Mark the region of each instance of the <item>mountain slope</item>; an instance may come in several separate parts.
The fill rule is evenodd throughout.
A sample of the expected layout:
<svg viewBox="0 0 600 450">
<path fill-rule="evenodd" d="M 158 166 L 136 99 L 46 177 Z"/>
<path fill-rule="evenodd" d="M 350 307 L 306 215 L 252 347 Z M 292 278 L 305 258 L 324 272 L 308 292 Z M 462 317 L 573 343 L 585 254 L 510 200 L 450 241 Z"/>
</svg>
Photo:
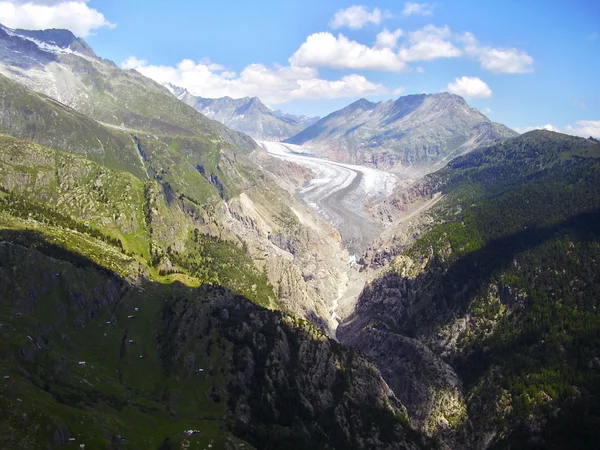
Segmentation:
<svg viewBox="0 0 600 450">
<path fill-rule="evenodd" d="M 2 219 L 0 283 L 3 322 L 0 369 L 4 378 L 0 387 L 0 403 L 3 412 L 0 439 L 4 448 L 44 448 L 48 446 L 84 445 L 88 448 L 180 448 L 187 444 L 233 449 L 246 442 L 249 448 L 308 448 L 308 442 L 321 448 L 419 448 L 410 429 L 393 416 L 404 412 L 369 362 L 334 343 L 320 339 L 317 333 L 292 319 L 260 308 L 220 287 L 186 288 L 182 286 L 148 283 L 133 285 L 77 253 L 69 252 L 39 237 L 35 231 L 16 231 Z M 288 395 L 298 395 L 306 411 L 289 407 Z M 296 368 L 302 368 L 310 376 L 295 375 Z M 259 397 L 261 391 L 269 394 L 269 402 Z M 328 397 L 328 392 L 340 392 L 339 398 Z"/>
<path fill-rule="evenodd" d="M 264 105 L 257 97 L 236 99 L 226 97 L 215 99 L 211 99 L 194 96 L 186 90 L 172 85 L 165 86 L 180 100 L 196 109 L 208 117 L 218 121 L 235 130 L 245 133 L 258 140 L 280 141 L 296 134 L 308 126 L 312 119 L 302 116 L 295 116 L 279 112 L 274 112 Z"/>
<path fill-rule="evenodd" d="M 510 137 L 517 136 L 515 132 L 502 125 L 491 122 L 483 114 L 469 107 L 461 97 L 447 93 L 403 96 L 394 101 L 374 103 L 362 99 L 321 119 L 286 142 L 310 147 L 316 153 L 337 161 L 369 165 L 386 169 L 398 168 L 402 166 L 419 166 L 432 167 L 479 146 Z"/>
<path fill-rule="evenodd" d="M 178 448 L 186 442 L 232 448 L 245 441 L 259 448 L 307 448 L 309 444 L 321 448 L 421 448 L 420 439 L 407 423 L 405 411 L 370 362 L 333 342 L 306 320 L 268 309 L 280 305 L 265 271 L 259 270 L 242 245 L 214 237 L 207 213 L 185 198 L 172 198 L 157 179 L 142 181 L 131 174 L 110 169 L 80 156 L 0 135 L 0 315 L 2 319 L 0 404 L 2 411 L 0 442 L 6 448 L 41 448 L 51 445 L 73 445 L 69 439 L 92 448 Z"/>
<path fill-rule="evenodd" d="M 336 295 L 338 282 L 346 268 L 344 254 L 340 247 L 340 237 L 329 225 L 314 216 L 307 207 L 298 203 L 288 192 L 282 190 L 259 166 L 265 164 L 276 168 L 282 165 L 286 178 L 293 179 L 293 170 L 278 161 L 264 161 L 261 153 L 248 157 L 234 149 L 219 149 L 215 143 L 203 136 L 187 137 L 148 134 L 138 130 L 107 127 L 40 94 L 30 91 L 0 76 L 0 101 L 5 108 L 0 118 L 0 131 L 80 154 L 109 168 L 127 171 L 146 183 L 150 181 L 157 183 L 150 193 L 158 189 L 179 209 L 178 213 L 160 211 L 158 215 L 169 214 L 172 220 L 161 220 L 161 227 L 153 226 L 153 230 L 161 233 L 161 245 L 152 249 L 159 268 L 170 270 L 177 252 L 167 256 L 167 248 L 182 249 L 193 227 L 200 228 L 203 232 L 246 247 L 256 265 L 267 273 L 283 305 L 328 329 L 328 297 Z M 46 160 L 40 155 L 28 155 L 28 170 L 37 170 L 36 165 Z M 72 199 L 65 200 L 60 192 L 56 199 L 69 206 Z M 42 192 L 46 199 L 56 198 L 52 192 Z M 75 209 L 66 212 L 77 217 L 80 211 Z"/>
<path fill-rule="evenodd" d="M 596 294 L 600 288 L 598 215 L 600 211 L 600 144 L 596 141 L 544 131 L 534 131 L 458 158 L 424 180 L 428 193 L 440 192 L 445 196 L 429 214 L 434 222 L 413 245 L 401 251 L 383 275 L 371 282 L 361 295 L 356 311 L 338 330 L 338 339 L 364 351 L 375 361 L 393 390 L 426 433 L 443 437 L 450 447 L 466 441 L 470 448 L 593 448 L 598 438 L 600 379 L 596 359 L 599 346 L 600 321 Z"/>
<path fill-rule="evenodd" d="M 329 326 L 329 300 L 337 295 L 339 282 L 347 269 L 339 235 L 329 226 L 277 185 L 262 169 L 262 150 L 247 154 L 256 145 L 249 137 L 230 130 L 180 102 L 165 89 L 134 71 L 122 71 L 109 62 L 77 53 L 62 53 L 54 48 L 43 50 L 47 46 L 16 35 L 12 30 L 0 43 L 5 45 L 0 67 L 21 82 L 36 86 L 36 76 L 47 76 L 50 81 L 40 86 L 64 101 L 64 92 L 80 92 L 84 101 L 82 111 L 92 104 L 95 112 L 89 117 L 39 93 L 30 91 L 0 76 L 0 97 L 4 107 L 0 120 L 0 131 L 25 139 L 83 155 L 107 167 L 127 171 L 140 179 L 156 181 L 168 199 L 188 215 L 185 226 L 165 231 L 166 241 L 154 252 L 160 270 L 171 271 L 172 257 L 165 252 L 168 247 L 179 249 L 189 237 L 190 226 L 200 227 L 204 233 L 245 246 L 255 265 L 265 271 L 285 306 L 318 324 L 326 331 Z M 68 71 L 74 68 L 74 62 L 92 65 L 94 78 L 89 78 L 85 72 L 75 71 L 76 77 L 51 73 L 56 64 Z M 138 118 L 124 125 L 100 119 L 117 107 L 128 117 Z M 133 84 L 126 94 L 139 96 L 135 102 L 116 96 L 119 79 Z M 281 166 L 287 178 L 294 179 L 294 169 L 274 160 L 270 165 Z M 25 58 L 5 55 L 11 49 L 20 48 Z M 25 70 L 18 65 L 28 58 L 32 69 Z M 132 111 L 141 111 L 142 106 L 148 110 L 145 117 Z M 94 93 L 102 102 L 86 96 L 86 92 Z M 106 96 L 112 99 L 110 103 L 103 103 Z"/>
<path fill-rule="evenodd" d="M 149 131 L 154 133 L 187 136 L 204 136 L 233 145 L 244 151 L 252 151 L 256 144 L 245 135 L 230 130 L 219 123 L 208 119 L 191 108 L 179 102 L 163 87 L 133 70 L 123 71 L 110 61 L 98 58 L 84 41 L 76 38 L 68 30 L 45 30 L 32 32 L 25 30 L 13 30 L 0 25 L 0 73 L 32 90 L 43 93 L 72 108 L 99 121 L 118 126 Z"/>
</svg>

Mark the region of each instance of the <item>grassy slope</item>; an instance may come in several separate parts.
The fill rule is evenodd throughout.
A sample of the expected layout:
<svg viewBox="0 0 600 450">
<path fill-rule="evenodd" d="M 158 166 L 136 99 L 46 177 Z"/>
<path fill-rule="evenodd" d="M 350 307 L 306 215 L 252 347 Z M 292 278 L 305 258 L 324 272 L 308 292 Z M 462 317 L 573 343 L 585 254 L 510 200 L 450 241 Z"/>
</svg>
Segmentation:
<svg viewBox="0 0 600 450">
<path fill-rule="evenodd" d="M 214 201 L 221 192 L 209 182 L 210 175 L 215 174 L 231 197 L 237 192 L 236 180 L 232 180 L 220 170 L 221 149 L 231 147 L 209 127 L 206 135 L 200 132 L 186 136 L 179 136 L 176 130 L 166 130 L 162 133 L 116 127 L 104 126 L 94 120 L 67 107 L 44 95 L 28 90 L 0 74 L 0 105 L 5 112 L 0 117 L 0 131 L 15 137 L 84 156 L 109 168 L 126 171 L 141 179 L 152 178 L 169 185 L 175 191 L 186 195 L 198 202 Z M 197 171 L 199 166 L 206 168 L 204 176 Z"/>
<path fill-rule="evenodd" d="M 198 280 L 194 283 L 209 282 L 222 284 L 257 301 L 275 297 L 264 275 L 254 267 L 244 248 L 235 243 L 213 238 L 203 233 L 211 229 L 206 223 L 207 213 L 199 206 L 185 199 L 173 199 L 156 180 L 143 182 L 130 174 L 109 169 L 84 158 L 9 137 L 0 137 L 0 186 L 6 193 L 0 200 L 0 210 L 23 219 L 31 218 L 45 224 L 75 230 L 107 242 L 131 257 L 157 277 L 169 273 L 190 276 Z"/>
<path fill-rule="evenodd" d="M 197 367 L 207 367 L 207 375 L 196 375 L 174 369 L 166 376 L 156 335 L 159 328 L 165 299 L 178 293 L 203 302 L 190 289 L 151 283 L 135 288 L 87 258 L 48 243 L 34 231 L 24 231 L 30 226 L 18 221 L 2 219 L 0 240 L 13 242 L 0 244 L 0 250 L 3 254 L 0 313 L 3 318 L 0 366 L 3 376 L 11 376 L 0 384 L 0 403 L 4 414 L 1 441 L 10 448 L 42 448 L 63 436 L 76 438 L 68 447 L 77 448 L 82 442 L 88 448 L 158 448 L 168 438 L 174 447 L 183 441 L 182 430 L 201 429 L 201 433 L 187 439 L 204 447 L 211 443 L 218 448 L 233 448 L 237 440 L 228 432 L 225 419 L 226 405 L 216 394 L 226 397 L 225 378 L 221 373 L 208 373 L 208 368 L 219 364 L 220 352 L 196 361 Z M 110 248 L 81 240 L 73 233 L 64 231 L 72 247 L 103 261 L 110 260 L 112 252 Z M 14 268 L 16 277 L 8 283 L 6 270 Z M 50 229 L 46 229 L 50 237 L 57 235 Z M 77 361 L 86 361 L 86 366 L 79 366 Z M 119 436 L 126 438 L 121 444 Z"/>
<path fill-rule="evenodd" d="M 130 135 L 123 131 L 107 129 L 92 119 L 71 109 L 47 96 L 29 90 L 1 75 L 0 76 L 0 103 L 3 113 L 0 117 L 0 132 L 23 139 L 85 156 L 108 167 L 127 171 L 139 177 L 145 177 L 146 173 Z"/>
</svg>

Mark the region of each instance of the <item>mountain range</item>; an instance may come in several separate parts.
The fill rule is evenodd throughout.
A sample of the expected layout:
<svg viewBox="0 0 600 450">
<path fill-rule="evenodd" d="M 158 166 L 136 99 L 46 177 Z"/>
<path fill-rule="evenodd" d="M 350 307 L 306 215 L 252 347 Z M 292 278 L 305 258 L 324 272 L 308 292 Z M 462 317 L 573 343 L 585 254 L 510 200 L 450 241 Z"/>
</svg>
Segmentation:
<svg viewBox="0 0 600 450">
<path fill-rule="evenodd" d="M 336 161 L 357 164 L 362 164 L 385 169 L 398 169 L 408 166 L 440 167 L 451 158 L 485 145 L 518 135 L 517 133 L 503 125 L 492 122 L 477 110 L 469 107 L 462 97 L 448 93 L 409 95 L 393 100 L 376 103 L 361 99 L 338 111 L 331 113 L 284 142 L 310 147 L 314 153 Z"/>
<path fill-rule="evenodd" d="M 231 130 L 182 103 L 161 86 L 133 71 L 125 71 L 91 53 L 89 48 L 67 31 L 26 32 L 2 27 L 0 37 L 0 123 L 0 257 L 1 372 L 2 446 L 6 448 L 38 448 L 79 444 L 94 448 L 177 448 L 189 441 L 200 446 L 263 448 L 306 447 L 309 442 L 337 448 L 419 448 L 420 437 L 403 418 L 405 412 L 371 363 L 328 339 L 328 306 L 324 292 L 336 293 L 345 263 L 338 233 L 276 184 L 274 176 L 260 168 L 263 164 L 292 183 L 303 183 L 309 175 L 301 168 L 269 159 L 248 136 Z M 367 404 L 369 414 L 355 414 Z M 304 404 L 303 411 L 288 406 Z"/>
<path fill-rule="evenodd" d="M 198 99 L 179 87 L 162 85 L 97 56 L 89 45 L 66 30 L 27 31 L 0 26 L 0 406 L 0 448 L 64 448 L 385 449 L 463 449 L 596 448 L 600 433 L 600 267 L 600 142 L 547 131 L 534 131 L 521 135 L 493 122 L 452 94 L 411 95 L 376 104 L 363 99 L 316 122 L 271 111 L 257 99 Z M 230 119 L 273 140 L 298 129 L 287 141 L 326 158 L 397 171 L 408 166 L 421 169 L 428 175 L 395 184 L 391 195 L 369 201 L 363 212 L 354 198 L 351 205 L 383 230 L 359 258 L 350 258 L 338 231 L 294 195 L 313 183 L 316 171 L 269 155 L 251 137 L 220 122 Z M 339 197 L 364 176 L 350 170 L 332 190 Z M 213 120 L 201 112 L 207 108 L 222 115 Z M 324 159 L 309 158 L 313 167 Z"/>
<path fill-rule="evenodd" d="M 281 141 L 294 135 L 319 119 L 289 114 L 280 111 L 274 111 L 262 103 L 258 97 L 234 99 L 227 97 L 211 99 L 195 96 L 184 89 L 168 83 L 164 85 L 180 100 L 196 109 L 208 117 L 224 124 L 230 128 L 247 134 L 257 140 L 270 141 Z"/>
</svg>

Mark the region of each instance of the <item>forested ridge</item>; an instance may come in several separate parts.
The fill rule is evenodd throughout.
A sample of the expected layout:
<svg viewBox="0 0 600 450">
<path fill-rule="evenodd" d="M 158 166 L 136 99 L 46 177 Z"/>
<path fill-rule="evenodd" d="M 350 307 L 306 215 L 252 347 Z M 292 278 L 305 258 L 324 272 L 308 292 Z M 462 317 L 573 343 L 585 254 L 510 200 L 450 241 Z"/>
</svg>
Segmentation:
<svg viewBox="0 0 600 450">
<path fill-rule="evenodd" d="M 462 381 L 472 428 L 481 432 L 497 430 L 493 440 L 494 448 L 593 448 L 600 435 L 600 228 L 600 145 L 597 141 L 542 131 L 535 131 L 455 159 L 444 169 L 427 177 L 432 192 L 442 192 L 447 198 L 433 213 L 437 223 L 396 259 L 389 271 L 369 286 L 361 301 L 366 306 L 369 300 L 392 286 L 407 286 L 412 298 L 373 313 L 375 326 L 422 340 L 453 366 Z M 413 264 L 423 265 L 423 270 L 405 279 Z"/>
</svg>

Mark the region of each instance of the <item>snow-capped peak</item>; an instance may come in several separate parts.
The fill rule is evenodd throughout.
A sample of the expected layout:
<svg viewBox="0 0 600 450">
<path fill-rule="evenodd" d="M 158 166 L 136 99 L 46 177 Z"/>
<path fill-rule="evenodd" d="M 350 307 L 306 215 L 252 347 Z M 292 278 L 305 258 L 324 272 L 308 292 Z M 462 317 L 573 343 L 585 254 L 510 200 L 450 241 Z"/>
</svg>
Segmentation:
<svg viewBox="0 0 600 450">
<path fill-rule="evenodd" d="M 188 93 L 187 89 L 177 86 L 169 82 L 163 84 L 163 86 L 169 90 L 174 96 L 180 100 Z"/>
</svg>

